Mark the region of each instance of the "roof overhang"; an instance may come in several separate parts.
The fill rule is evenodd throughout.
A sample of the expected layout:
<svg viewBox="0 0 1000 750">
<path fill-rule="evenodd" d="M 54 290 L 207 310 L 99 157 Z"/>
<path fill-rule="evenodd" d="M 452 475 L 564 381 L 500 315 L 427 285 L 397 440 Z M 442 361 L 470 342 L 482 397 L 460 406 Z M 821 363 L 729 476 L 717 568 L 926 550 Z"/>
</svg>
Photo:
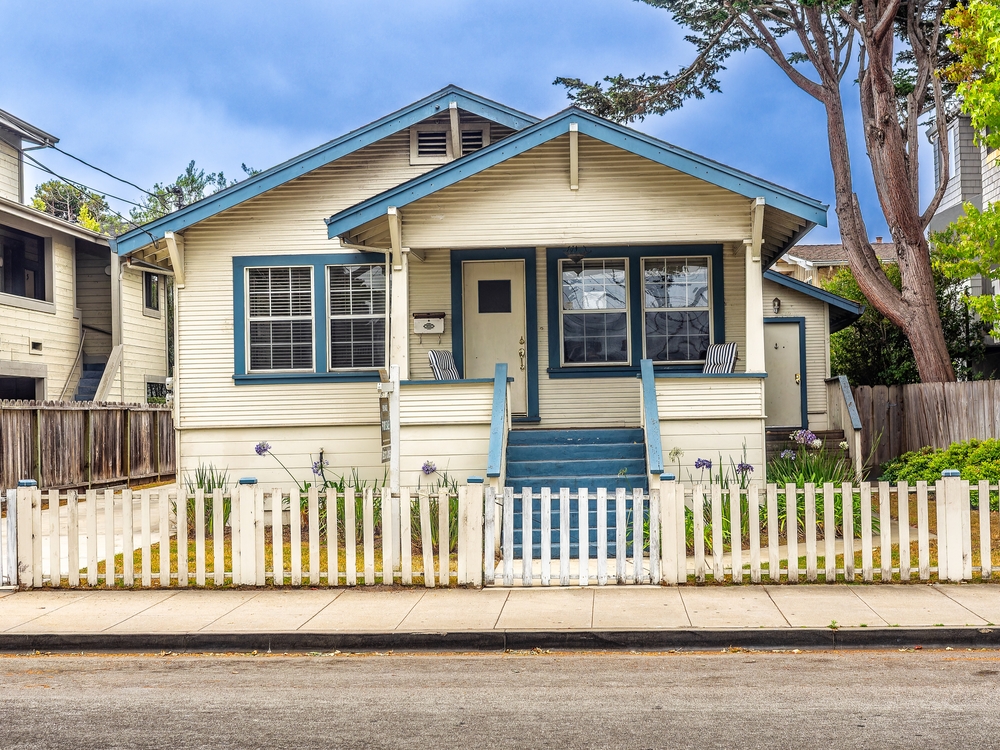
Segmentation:
<svg viewBox="0 0 1000 750">
<path fill-rule="evenodd" d="M 44 147 L 52 146 L 60 141 L 59 139 L 44 131 L 31 125 L 25 121 L 5 111 L 0 110 L 0 126 L 12 131 L 18 135 L 23 139 Z"/>
<path fill-rule="evenodd" d="M 0 197 L 0 222 L 7 216 L 13 216 L 25 223 L 38 227 L 40 231 L 49 230 L 54 230 L 76 238 L 85 240 L 98 245 L 109 246 L 109 238 L 101 234 L 84 228 L 28 206 Z"/>
<path fill-rule="evenodd" d="M 329 239 L 340 238 L 343 243 L 362 245 L 372 241 L 381 242 L 387 233 L 387 217 L 390 208 L 400 208 L 457 183 L 566 133 L 575 125 L 578 132 L 751 199 L 765 198 L 765 223 L 762 254 L 765 269 L 816 225 L 826 226 L 828 205 L 615 123 L 610 122 L 578 108 L 572 107 L 483 149 L 431 171 L 336 214 L 326 220 Z"/>
<path fill-rule="evenodd" d="M 863 313 L 866 307 L 860 303 L 847 299 L 815 286 L 784 275 L 772 270 L 768 270 L 764 273 L 764 278 L 792 290 L 821 301 L 828 304 L 829 314 L 830 332 L 834 333 L 852 325 Z"/>
<path fill-rule="evenodd" d="M 118 254 L 126 255 L 163 238 L 166 232 L 179 232 L 220 212 L 246 201 L 435 115 L 446 113 L 453 102 L 459 109 L 517 130 L 537 122 L 537 118 L 454 86 L 449 86 L 408 106 L 325 144 L 213 194 L 193 204 L 124 234 L 118 238 Z"/>
</svg>

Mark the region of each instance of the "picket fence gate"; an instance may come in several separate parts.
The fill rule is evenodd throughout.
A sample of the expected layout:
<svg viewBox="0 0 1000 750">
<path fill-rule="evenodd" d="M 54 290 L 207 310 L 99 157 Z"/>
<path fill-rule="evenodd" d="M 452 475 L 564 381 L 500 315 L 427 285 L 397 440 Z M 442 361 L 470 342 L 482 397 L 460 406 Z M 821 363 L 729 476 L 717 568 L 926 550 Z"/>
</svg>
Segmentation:
<svg viewBox="0 0 1000 750">
<path fill-rule="evenodd" d="M 551 586 L 624 584 L 757 583 L 910 581 L 991 579 L 994 571 L 991 505 L 996 507 L 1000 485 L 948 476 L 936 482 L 787 486 L 753 484 L 743 489 L 665 481 L 652 490 L 493 489 L 476 482 L 450 489 L 310 490 L 304 493 L 244 484 L 230 493 L 197 491 L 192 495 L 171 490 L 61 492 L 25 487 L 7 493 L 0 525 L 0 580 L 25 586 L 325 586 L 391 584 L 434 586 L 464 585 Z"/>
</svg>

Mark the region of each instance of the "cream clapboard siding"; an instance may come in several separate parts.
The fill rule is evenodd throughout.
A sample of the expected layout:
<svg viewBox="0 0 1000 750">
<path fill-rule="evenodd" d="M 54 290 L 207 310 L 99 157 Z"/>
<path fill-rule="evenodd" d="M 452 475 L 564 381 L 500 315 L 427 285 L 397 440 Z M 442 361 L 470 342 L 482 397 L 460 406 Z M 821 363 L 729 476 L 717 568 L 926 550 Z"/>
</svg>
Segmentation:
<svg viewBox="0 0 1000 750">
<path fill-rule="evenodd" d="M 730 469 L 730 462 L 738 463 L 743 459 L 745 447 L 747 462 L 754 466 L 755 479 L 762 479 L 764 462 L 763 378 L 690 378 L 658 378 L 655 383 L 661 430 L 661 441 L 667 470 L 676 473 L 679 479 L 686 481 L 692 476 L 697 480 L 700 472 L 694 469 L 694 462 L 700 458 L 711 460 L 717 469 L 721 455 L 722 469 Z M 673 450 L 675 458 L 668 457 Z"/>
<path fill-rule="evenodd" d="M 69 236 L 48 231 L 51 238 L 51 256 L 53 288 L 53 312 L 38 311 L 4 303 L 4 295 L 0 295 L 0 361 L 22 362 L 34 365 L 43 364 L 47 366 L 46 387 L 46 399 L 58 399 L 70 375 L 79 348 L 80 322 L 75 316 L 74 291 L 75 240 Z M 18 220 L 0 219 L 9 226 L 38 234 L 39 228 Z M 72 398 L 79 373 L 73 373 L 66 398 Z M 42 354 L 31 354 L 31 341 L 41 341 Z"/>
<path fill-rule="evenodd" d="M 724 246 L 723 255 L 725 335 L 725 342 L 736 342 L 738 346 L 737 360 L 735 364 L 735 372 L 746 372 L 746 262 L 744 245 L 740 244 L 734 247 L 729 245 Z"/>
<path fill-rule="evenodd" d="M 407 323 L 409 330 L 409 378 L 416 380 L 433 378 L 427 353 L 432 349 L 453 351 L 452 324 L 450 254 L 449 250 L 427 250 L 423 263 L 411 256 L 409 260 L 409 307 L 410 317 Z M 412 332 L 413 319 L 412 315 L 417 312 L 445 312 L 444 334 L 427 334 L 417 335 Z"/>
<path fill-rule="evenodd" d="M 741 196 L 585 136 L 580 136 L 579 191 L 570 191 L 568 134 L 553 140 L 403 208 L 403 245 L 415 248 L 596 245 L 737 242 L 744 240 L 749 226 L 749 201 Z"/>
<path fill-rule="evenodd" d="M 469 424 L 490 424 L 492 413 L 493 382 L 483 383 L 449 384 L 402 384 L 400 395 L 400 425 Z"/>
<path fill-rule="evenodd" d="M 826 303 L 787 288 L 765 279 L 763 288 L 764 308 L 764 317 L 774 317 L 772 303 L 775 297 L 781 301 L 779 317 L 805 317 L 806 355 L 806 378 L 808 412 L 808 425 L 811 430 L 829 430 L 827 399 L 825 380 L 830 375 L 829 328 L 829 315 Z"/>
<path fill-rule="evenodd" d="M 20 167 L 18 150 L 0 136 L 0 197 L 17 202 L 21 201 L 20 188 Z"/>
<path fill-rule="evenodd" d="M 112 310 L 111 277 L 104 271 L 110 264 L 109 255 L 98 256 L 90 253 L 78 251 L 76 255 L 76 275 L 77 281 L 76 304 L 81 313 L 81 324 L 98 330 L 85 330 L 84 354 L 90 357 L 106 357 L 111 353 L 113 324 L 112 319 Z"/>
<path fill-rule="evenodd" d="M 145 403 L 147 398 L 146 379 L 163 378 L 167 375 L 166 342 L 166 304 L 162 279 L 160 289 L 160 317 L 144 315 L 143 272 L 136 269 L 123 268 L 121 279 L 122 348 L 122 363 L 111 390 L 111 398 L 129 403 Z M 125 377 L 123 391 L 121 377 Z"/>
<path fill-rule="evenodd" d="M 448 478 L 464 484 L 470 476 L 485 477 L 488 457 L 490 428 L 488 422 L 484 424 L 470 424 L 402 425 L 401 430 L 401 472 L 400 481 L 402 486 L 434 485 L 441 476 L 425 476 L 421 470 L 425 461 L 433 461 L 439 474 L 447 474 Z"/>
</svg>

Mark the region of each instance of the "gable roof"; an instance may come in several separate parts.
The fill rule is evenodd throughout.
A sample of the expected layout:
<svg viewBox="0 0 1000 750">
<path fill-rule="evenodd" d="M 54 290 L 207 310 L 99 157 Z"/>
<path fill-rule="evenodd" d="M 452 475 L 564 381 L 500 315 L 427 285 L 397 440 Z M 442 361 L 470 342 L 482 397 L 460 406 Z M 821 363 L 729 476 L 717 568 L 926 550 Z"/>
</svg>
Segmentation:
<svg viewBox="0 0 1000 750">
<path fill-rule="evenodd" d="M 0 126 L 14 132 L 22 138 L 36 144 L 43 146 L 51 146 L 59 142 L 59 139 L 3 110 L 0 110 Z"/>
<path fill-rule="evenodd" d="M 498 142 L 422 175 L 327 218 L 328 236 L 332 239 L 386 214 L 388 207 L 401 207 L 441 190 L 568 132 L 570 122 L 575 123 L 581 133 L 748 198 L 765 197 L 767 207 L 778 209 L 802 220 L 798 229 L 791 232 L 779 248 L 772 249 L 768 264 L 793 245 L 816 224 L 826 226 L 827 205 L 772 183 L 634 130 L 606 120 L 576 107 L 570 107 Z"/>
<path fill-rule="evenodd" d="M 167 231 L 177 232 L 243 202 L 435 115 L 447 111 L 452 101 L 462 110 L 517 130 L 537 122 L 537 118 L 455 86 L 450 85 L 422 99 L 353 131 L 185 207 L 120 236 L 117 241 L 119 255 L 125 255 L 149 244 L 151 238 L 161 239 Z"/>
<path fill-rule="evenodd" d="M 807 262 L 813 265 L 843 265 L 848 263 L 847 251 L 842 244 L 818 244 L 814 245 L 797 245 L 789 249 L 788 255 Z M 875 241 L 870 244 L 881 262 L 897 262 L 897 257 L 894 243 Z"/>
<path fill-rule="evenodd" d="M 834 333 L 848 327 L 860 317 L 866 308 L 863 304 L 847 299 L 818 287 L 771 270 L 767 270 L 764 274 L 764 278 L 787 288 L 829 304 L 830 332 Z"/>
</svg>

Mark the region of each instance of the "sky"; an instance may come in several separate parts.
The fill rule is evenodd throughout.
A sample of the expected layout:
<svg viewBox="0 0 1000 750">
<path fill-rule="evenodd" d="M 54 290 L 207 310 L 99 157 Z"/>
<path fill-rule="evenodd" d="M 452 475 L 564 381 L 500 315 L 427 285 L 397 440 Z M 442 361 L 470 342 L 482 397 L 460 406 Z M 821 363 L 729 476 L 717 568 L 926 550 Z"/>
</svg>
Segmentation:
<svg viewBox="0 0 1000 750">
<path fill-rule="evenodd" d="M 325 0 L 258 2 L 250 0 L 79 0 L 40 4 L 23 0 L 0 0 L 0 22 L 6 27 L 0 47 L 0 108 L 60 138 L 59 147 L 142 187 L 173 181 L 193 158 L 206 171 L 222 171 L 231 179 L 242 176 L 241 163 L 262 170 L 365 124 L 451 83 L 542 118 L 568 106 L 565 90 L 551 84 L 558 75 L 596 81 L 609 74 L 675 71 L 692 57 L 692 47 L 667 12 L 630 0 Z M 721 78 L 723 91 L 633 126 L 646 133 L 831 204 L 828 227 L 813 229 L 804 242 L 839 242 L 823 107 L 797 88 L 761 53 L 755 51 L 733 57 Z M 856 86 L 845 84 L 856 185 L 871 237 L 888 234 L 875 194 L 860 127 Z M 121 198 L 138 200 L 140 192 L 93 171 L 50 149 L 33 155 L 55 172 Z M 934 173 L 927 142 L 921 158 L 922 199 L 929 200 Z M 29 169 L 26 193 L 49 176 Z M 111 200 L 120 211 L 129 205 Z"/>
</svg>

